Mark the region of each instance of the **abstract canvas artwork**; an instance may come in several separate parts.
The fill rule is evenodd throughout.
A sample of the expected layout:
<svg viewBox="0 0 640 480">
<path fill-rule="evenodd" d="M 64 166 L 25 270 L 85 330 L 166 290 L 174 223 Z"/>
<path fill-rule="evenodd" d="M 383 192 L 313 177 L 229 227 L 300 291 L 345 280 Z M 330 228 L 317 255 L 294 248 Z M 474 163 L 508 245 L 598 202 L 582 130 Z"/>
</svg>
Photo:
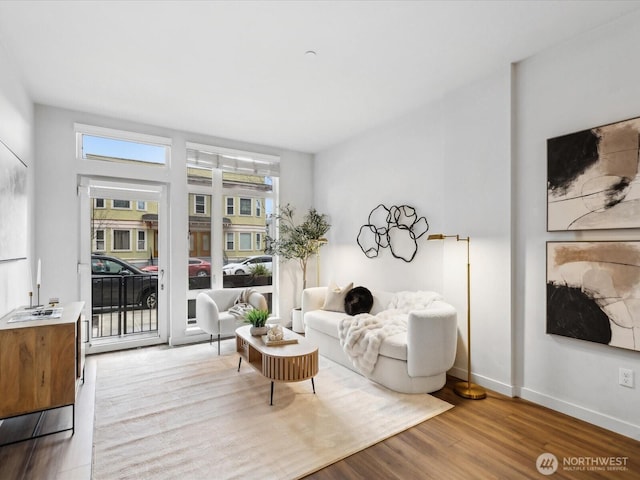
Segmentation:
<svg viewBox="0 0 640 480">
<path fill-rule="evenodd" d="M 640 241 L 575 241 L 571 242 L 547 242 L 547 333 L 565 336 L 632 350 L 640 351 Z"/>
<path fill-rule="evenodd" d="M 547 231 L 553 231 L 634 228 L 640 227 L 640 185 L 639 181 L 640 117 L 557 137 L 547 140 Z"/>
<path fill-rule="evenodd" d="M 25 258 L 27 253 L 27 172 L 26 165 L 0 140 L 0 262 Z"/>
</svg>

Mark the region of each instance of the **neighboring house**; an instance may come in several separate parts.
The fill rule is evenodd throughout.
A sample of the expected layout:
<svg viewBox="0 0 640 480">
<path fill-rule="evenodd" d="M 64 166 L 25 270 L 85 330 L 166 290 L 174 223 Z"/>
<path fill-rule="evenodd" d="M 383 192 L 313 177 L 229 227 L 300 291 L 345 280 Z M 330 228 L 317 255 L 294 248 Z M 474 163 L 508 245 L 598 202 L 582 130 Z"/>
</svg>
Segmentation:
<svg viewBox="0 0 640 480">
<path fill-rule="evenodd" d="M 92 251 L 117 257 L 140 266 L 153 264 L 158 255 L 158 206 L 157 202 L 94 198 L 92 204 Z M 248 257 L 264 253 L 264 241 L 267 231 L 266 193 L 271 189 L 266 176 L 237 174 L 225 172 L 223 176 L 223 188 L 231 193 L 235 189 L 242 188 L 242 193 L 225 195 L 223 208 L 224 262 L 242 260 Z M 211 195 L 202 193 L 189 193 L 189 257 L 210 259 L 212 254 L 211 235 L 211 222 L 212 208 Z M 198 183 L 210 181 L 212 172 L 206 170 L 189 168 L 188 177 Z"/>
</svg>

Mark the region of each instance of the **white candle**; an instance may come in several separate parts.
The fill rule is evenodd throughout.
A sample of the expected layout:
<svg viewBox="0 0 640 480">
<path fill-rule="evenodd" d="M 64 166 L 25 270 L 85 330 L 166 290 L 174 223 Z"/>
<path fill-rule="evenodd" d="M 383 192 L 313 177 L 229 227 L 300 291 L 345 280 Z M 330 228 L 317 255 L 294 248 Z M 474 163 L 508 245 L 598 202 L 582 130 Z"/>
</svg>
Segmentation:
<svg viewBox="0 0 640 480">
<path fill-rule="evenodd" d="M 29 292 L 33 292 L 33 277 L 31 268 L 31 264 L 30 260 L 27 261 L 28 273 L 28 284 Z"/>
<path fill-rule="evenodd" d="M 36 282 L 37 286 L 40 286 L 41 284 L 41 259 L 38 259 L 37 270 L 37 275 Z"/>
</svg>

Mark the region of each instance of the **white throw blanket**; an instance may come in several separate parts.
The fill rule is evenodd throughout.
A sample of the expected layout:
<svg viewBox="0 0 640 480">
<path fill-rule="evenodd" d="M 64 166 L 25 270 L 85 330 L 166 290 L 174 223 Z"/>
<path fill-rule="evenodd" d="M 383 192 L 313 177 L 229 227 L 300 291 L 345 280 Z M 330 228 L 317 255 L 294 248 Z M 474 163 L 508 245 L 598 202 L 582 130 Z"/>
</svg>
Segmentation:
<svg viewBox="0 0 640 480">
<path fill-rule="evenodd" d="M 413 310 L 425 309 L 434 301 L 442 298 L 439 294 L 432 292 L 398 292 L 391 301 L 388 309 L 381 312 L 374 316 L 367 313 L 359 314 L 353 317 L 347 316 L 339 321 L 338 328 L 339 337 L 341 346 L 356 368 L 366 375 L 372 373 L 378 358 L 380 346 L 387 337 L 407 331 L 407 325 L 408 313 Z"/>
<path fill-rule="evenodd" d="M 396 309 L 381 312 L 374 316 L 367 313 L 359 314 L 352 317 L 348 316 L 340 320 L 338 327 L 341 346 L 356 368 L 364 374 L 368 374 L 372 372 L 377 361 L 380 345 L 388 336 L 407 331 L 407 315 Z"/>
</svg>

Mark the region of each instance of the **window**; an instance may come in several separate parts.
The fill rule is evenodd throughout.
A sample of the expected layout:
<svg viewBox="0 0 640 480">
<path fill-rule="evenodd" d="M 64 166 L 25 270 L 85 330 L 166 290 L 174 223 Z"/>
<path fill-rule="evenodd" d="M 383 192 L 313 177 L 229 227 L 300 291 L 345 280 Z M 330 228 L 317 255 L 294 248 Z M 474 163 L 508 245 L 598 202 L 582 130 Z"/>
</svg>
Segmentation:
<svg viewBox="0 0 640 480">
<path fill-rule="evenodd" d="M 251 199 L 249 198 L 240 198 L 240 215 L 244 215 L 247 216 L 251 215 L 252 211 L 251 210 Z"/>
<path fill-rule="evenodd" d="M 128 200 L 115 200 L 117 199 L 112 200 L 113 209 L 131 209 L 131 202 Z"/>
<path fill-rule="evenodd" d="M 135 133 L 85 125 L 75 124 L 77 140 L 77 157 L 84 160 L 92 160 L 153 165 L 158 166 L 169 164 L 171 140 L 164 137 Z"/>
<path fill-rule="evenodd" d="M 113 251 L 131 251 L 131 234 L 130 230 L 121 230 L 113 229 Z"/>
<path fill-rule="evenodd" d="M 208 252 L 210 251 L 210 244 L 209 235 L 207 234 L 203 234 L 202 237 L 202 247 L 203 251 Z"/>
<path fill-rule="evenodd" d="M 145 251 L 146 249 L 146 231 L 142 230 L 138 230 L 137 235 L 137 250 L 140 251 Z"/>
<path fill-rule="evenodd" d="M 136 209 L 139 211 L 145 211 L 147 210 L 146 205 L 146 201 L 137 201 L 136 204 Z"/>
<path fill-rule="evenodd" d="M 242 250 L 251 250 L 252 248 L 252 237 L 251 233 L 240 233 L 239 236 L 239 249 Z"/>
<path fill-rule="evenodd" d="M 193 229 L 209 230 L 209 238 L 199 237 L 197 245 L 210 246 L 210 251 L 200 256 L 210 260 L 213 270 L 222 271 L 223 275 L 211 275 L 212 282 L 216 288 L 232 288 L 240 279 L 232 278 L 236 270 L 223 267 L 241 262 L 261 252 L 267 233 L 276 229 L 271 215 L 277 203 L 278 188 L 279 158 L 272 155 L 249 152 L 187 142 L 187 169 L 191 171 L 200 170 L 200 190 L 193 193 L 212 195 L 207 208 L 212 219 L 210 225 L 203 222 L 197 217 L 191 219 Z M 269 304 L 277 305 L 277 287 L 271 284 L 267 286 L 262 284 L 263 279 L 242 279 L 243 285 L 248 286 L 260 284 Z M 193 186 L 189 176 L 189 187 Z M 192 308 L 189 315 L 192 319 Z"/>
<path fill-rule="evenodd" d="M 197 214 L 205 215 L 206 213 L 206 199 L 204 195 L 194 195 L 194 212 Z"/>
<path fill-rule="evenodd" d="M 94 244 L 93 251 L 96 252 L 101 252 L 105 251 L 105 230 L 103 229 L 97 229 L 96 231 L 95 229 Z"/>
<path fill-rule="evenodd" d="M 103 198 L 95 198 L 94 201 L 95 208 L 99 209 L 103 209 L 106 208 L 105 205 L 105 199 Z"/>
</svg>

